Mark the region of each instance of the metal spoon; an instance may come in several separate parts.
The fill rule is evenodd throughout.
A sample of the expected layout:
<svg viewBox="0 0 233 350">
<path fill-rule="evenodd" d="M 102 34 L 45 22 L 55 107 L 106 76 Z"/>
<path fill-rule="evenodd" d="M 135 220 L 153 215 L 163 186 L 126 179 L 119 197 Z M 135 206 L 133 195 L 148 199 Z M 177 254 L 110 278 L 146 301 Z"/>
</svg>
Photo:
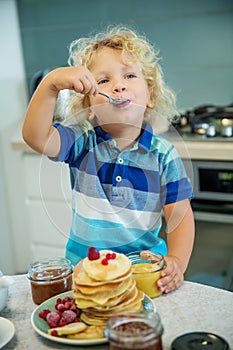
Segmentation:
<svg viewBox="0 0 233 350">
<path fill-rule="evenodd" d="M 106 97 L 107 98 L 108 98 L 110 104 L 117 105 L 125 102 L 128 100 L 125 98 L 112 98 L 106 94 L 101 92 L 99 92 L 99 94 Z"/>
</svg>

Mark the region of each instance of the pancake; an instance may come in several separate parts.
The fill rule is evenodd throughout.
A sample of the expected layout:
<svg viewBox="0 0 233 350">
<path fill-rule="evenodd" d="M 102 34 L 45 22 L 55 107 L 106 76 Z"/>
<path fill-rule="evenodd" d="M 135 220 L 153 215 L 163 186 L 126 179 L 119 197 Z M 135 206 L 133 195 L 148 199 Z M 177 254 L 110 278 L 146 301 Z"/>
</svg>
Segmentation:
<svg viewBox="0 0 233 350">
<path fill-rule="evenodd" d="M 123 254 L 118 253 L 114 259 L 109 259 L 107 265 L 103 265 L 102 261 L 105 259 L 107 254 L 111 254 L 114 252 L 106 250 L 102 250 L 98 259 L 94 260 L 90 260 L 88 257 L 83 260 L 83 268 L 87 275 L 91 278 L 98 281 L 109 281 L 114 280 L 119 277 L 127 273 L 131 268 L 131 263 L 129 259 Z"/>
<path fill-rule="evenodd" d="M 106 303 L 104 304 L 99 304 L 95 302 L 91 299 L 76 299 L 76 303 L 78 307 L 78 308 L 83 309 L 89 308 L 93 308 L 97 310 L 107 310 L 112 307 L 114 308 L 116 304 L 117 306 L 121 301 L 126 299 L 129 294 L 130 294 L 132 290 L 136 290 L 136 285 L 135 281 L 132 281 L 132 284 L 130 289 L 128 289 L 118 296 L 108 299 Z"/>
<path fill-rule="evenodd" d="M 126 291 L 127 291 L 131 290 L 134 285 L 135 287 L 136 282 L 131 278 L 117 284 L 117 288 L 112 287 L 115 285 L 111 284 L 106 284 L 106 289 L 105 291 L 102 285 L 101 289 L 95 288 L 96 292 L 96 293 L 89 294 L 85 294 L 80 292 L 79 288 L 75 288 L 74 291 L 74 296 L 78 301 L 77 303 L 79 308 L 80 303 L 83 299 L 85 301 L 90 300 L 97 305 L 103 305 L 108 304 L 111 300 L 112 299 L 121 295 Z"/>
<path fill-rule="evenodd" d="M 80 318 L 85 324 L 95 326 L 105 326 L 108 319 L 115 314 L 123 312 L 135 312 L 142 309 L 142 300 L 145 294 L 137 289 L 135 280 L 132 276 L 132 270 L 131 263 L 127 256 L 107 250 L 98 251 L 94 249 L 94 256 L 90 254 L 74 267 L 73 280 L 73 287 L 75 302 L 78 307 L 82 310 Z M 89 332 L 87 329 L 85 332 Z"/>
<path fill-rule="evenodd" d="M 107 327 L 106 326 L 106 322 L 108 318 L 102 319 L 100 319 L 94 316 L 90 316 L 87 314 L 83 312 L 82 313 L 80 317 L 81 321 L 88 325 L 101 326 Z"/>
<path fill-rule="evenodd" d="M 110 282 L 106 280 L 102 281 L 98 281 L 89 277 L 83 268 L 83 261 L 80 261 L 74 268 L 73 278 L 74 280 L 74 284 L 78 286 L 91 287 L 92 291 L 93 289 L 93 287 L 101 286 L 109 283 Z M 111 280 L 111 283 L 117 283 L 122 281 L 131 276 L 132 272 L 132 268 L 130 266 L 130 268 L 126 273 L 119 277 L 114 280 Z"/>
<path fill-rule="evenodd" d="M 133 305 L 134 306 L 128 305 L 128 306 L 121 309 L 120 312 L 115 310 L 110 313 L 104 313 L 98 314 L 86 312 L 83 312 L 80 317 L 82 321 L 83 322 L 89 325 L 101 325 L 106 326 L 106 322 L 109 318 L 114 316 L 118 314 L 127 313 L 127 314 L 130 313 L 139 311 L 143 309 L 142 303 L 140 301 Z"/>
</svg>

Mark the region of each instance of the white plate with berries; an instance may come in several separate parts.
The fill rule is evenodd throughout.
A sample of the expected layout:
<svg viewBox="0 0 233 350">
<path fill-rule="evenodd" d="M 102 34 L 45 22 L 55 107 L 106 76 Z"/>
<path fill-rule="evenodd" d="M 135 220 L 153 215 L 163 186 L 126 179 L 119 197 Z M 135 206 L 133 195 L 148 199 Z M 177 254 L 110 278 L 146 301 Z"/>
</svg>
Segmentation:
<svg viewBox="0 0 233 350">
<path fill-rule="evenodd" d="M 43 337 L 56 342 L 73 345 L 94 345 L 101 344 L 109 342 L 105 337 L 92 339 L 70 339 L 65 336 L 58 336 L 57 331 L 53 332 L 53 329 L 56 328 L 56 329 L 69 326 L 79 322 L 80 310 L 76 307 L 73 296 L 73 291 L 69 291 L 58 295 L 51 298 L 47 300 L 38 306 L 33 312 L 31 316 L 31 322 L 33 327 L 35 331 Z M 144 310 L 150 311 L 154 311 L 154 305 L 151 299 L 145 295 L 145 296 L 142 302 Z"/>
<path fill-rule="evenodd" d="M 75 305 L 72 290 L 58 295 L 51 298 L 47 300 L 38 306 L 33 312 L 31 316 L 31 322 L 33 327 L 35 331 L 43 337 L 56 342 L 73 345 L 93 345 L 106 343 L 108 341 L 105 337 L 94 339 L 70 339 L 65 336 L 59 336 L 55 330 L 51 335 L 49 330 L 59 327 L 65 327 L 68 325 L 80 322 L 79 318 L 80 314 L 80 310 Z"/>
</svg>

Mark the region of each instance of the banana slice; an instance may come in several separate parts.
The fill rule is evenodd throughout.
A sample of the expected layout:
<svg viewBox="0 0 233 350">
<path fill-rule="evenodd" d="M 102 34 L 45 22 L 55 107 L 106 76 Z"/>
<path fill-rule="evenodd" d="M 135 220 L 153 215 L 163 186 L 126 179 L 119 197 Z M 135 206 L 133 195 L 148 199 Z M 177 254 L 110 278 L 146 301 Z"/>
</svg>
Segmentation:
<svg viewBox="0 0 233 350">
<path fill-rule="evenodd" d="M 95 339 L 104 338 L 104 331 L 106 327 L 104 326 L 88 326 L 84 331 L 74 334 L 66 336 L 68 337 L 66 338 L 73 339 Z"/>
<path fill-rule="evenodd" d="M 50 334 L 51 336 L 52 331 L 57 331 L 57 335 L 59 336 L 66 335 L 75 334 L 84 331 L 87 327 L 87 325 L 82 322 L 74 322 L 76 323 L 71 323 L 65 326 L 61 327 L 52 328 L 48 330 L 48 334 Z"/>
</svg>

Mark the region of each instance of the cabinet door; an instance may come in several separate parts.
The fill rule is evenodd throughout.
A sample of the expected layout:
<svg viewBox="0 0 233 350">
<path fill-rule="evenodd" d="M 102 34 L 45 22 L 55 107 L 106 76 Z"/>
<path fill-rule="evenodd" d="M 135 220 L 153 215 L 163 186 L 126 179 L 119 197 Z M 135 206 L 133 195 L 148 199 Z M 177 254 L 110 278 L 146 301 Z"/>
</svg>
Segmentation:
<svg viewBox="0 0 233 350">
<path fill-rule="evenodd" d="M 56 247 L 64 247 L 68 238 L 71 225 L 71 216 L 72 212 L 70 207 L 68 203 L 63 202 L 47 201 L 43 202 L 35 200 L 28 200 L 26 201 L 29 216 L 30 232 L 30 238 L 32 243 L 36 243 L 45 244 L 49 246 Z"/>
<path fill-rule="evenodd" d="M 72 208 L 71 207 L 71 193 L 69 175 L 69 170 L 66 164 L 53 162 L 46 157 L 36 154 L 23 154 L 23 160 L 25 179 L 25 185 L 26 189 L 25 198 L 26 208 L 28 216 L 27 221 L 29 234 L 30 260 L 33 261 L 44 258 L 49 258 L 55 256 L 64 256 L 66 243 L 68 238 L 71 225 Z"/>
<path fill-rule="evenodd" d="M 23 160 L 25 171 L 27 196 L 33 198 L 37 198 L 57 200 L 62 200 L 66 201 L 71 199 L 71 192 L 68 166 L 66 164 L 58 162 L 54 162 L 50 160 L 46 157 L 41 155 L 33 154 L 24 154 Z"/>
</svg>

